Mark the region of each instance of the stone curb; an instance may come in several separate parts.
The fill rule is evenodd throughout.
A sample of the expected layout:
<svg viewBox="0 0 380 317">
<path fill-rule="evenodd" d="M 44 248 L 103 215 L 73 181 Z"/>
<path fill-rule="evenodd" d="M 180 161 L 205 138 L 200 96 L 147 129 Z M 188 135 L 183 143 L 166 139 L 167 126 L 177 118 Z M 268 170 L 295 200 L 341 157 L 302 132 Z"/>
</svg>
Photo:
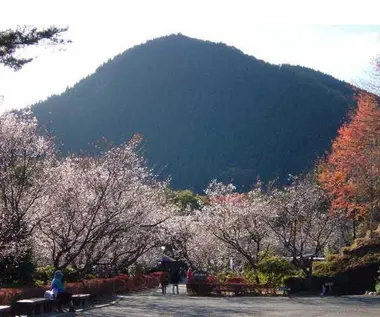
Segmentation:
<svg viewBox="0 0 380 317">
<path fill-rule="evenodd" d="M 76 313 L 80 313 L 86 311 L 97 309 L 114 305 L 120 301 L 121 297 L 117 296 L 117 298 L 113 301 L 109 303 L 105 304 L 91 306 L 91 307 L 83 309 L 79 309 L 74 313 L 66 312 L 49 315 L 49 317 L 54 317 L 67 316 L 71 316 L 71 315 L 75 316 Z"/>
</svg>

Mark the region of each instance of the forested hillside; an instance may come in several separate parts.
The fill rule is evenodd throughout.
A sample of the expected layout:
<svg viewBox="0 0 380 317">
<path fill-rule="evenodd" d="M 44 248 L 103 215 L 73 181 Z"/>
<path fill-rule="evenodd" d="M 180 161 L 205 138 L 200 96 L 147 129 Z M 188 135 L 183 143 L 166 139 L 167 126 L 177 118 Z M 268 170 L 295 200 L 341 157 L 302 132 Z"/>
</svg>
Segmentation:
<svg viewBox="0 0 380 317">
<path fill-rule="evenodd" d="M 241 188 L 248 189 L 258 176 L 265 181 L 278 178 L 282 181 L 286 180 L 289 173 L 296 174 L 312 168 L 316 159 L 326 151 L 353 103 L 353 87 L 332 77 L 304 67 L 284 65 L 273 65 L 244 54 L 236 48 L 186 37 L 182 35 L 172 35 L 150 41 L 130 49 L 99 67 L 94 74 L 86 78 L 59 96 L 53 96 L 46 101 L 31 107 L 42 127 L 55 136 L 64 154 L 92 150 L 95 142 L 103 137 L 117 145 L 139 132 L 145 139 L 144 150 L 150 166 L 164 177 L 171 176 L 173 188 L 189 188 L 201 193 L 211 179 L 216 178 L 222 181 L 231 181 Z"/>
</svg>

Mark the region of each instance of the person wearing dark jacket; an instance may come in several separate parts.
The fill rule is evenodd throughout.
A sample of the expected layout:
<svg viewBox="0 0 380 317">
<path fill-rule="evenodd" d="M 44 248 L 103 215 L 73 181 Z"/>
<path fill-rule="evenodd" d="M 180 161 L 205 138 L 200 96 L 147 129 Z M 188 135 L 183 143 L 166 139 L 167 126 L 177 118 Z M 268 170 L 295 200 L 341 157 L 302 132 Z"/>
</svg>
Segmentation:
<svg viewBox="0 0 380 317">
<path fill-rule="evenodd" d="M 175 290 L 176 288 L 176 293 L 178 296 L 179 292 L 179 288 L 178 285 L 181 279 L 181 278 L 180 274 L 178 270 L 174 270 L 171 276 L 170 281 L 172 285 L 172 293 L 175 294 Z"/>
<path fill-rule="evenodd" d="M 160 276 L 160 282 L 161 286 L 162 294 L 166 294 L 166 288 L 169 283 L 169 279 L 168 272 L 165 272 L 164 270 Z"/>
</svg>

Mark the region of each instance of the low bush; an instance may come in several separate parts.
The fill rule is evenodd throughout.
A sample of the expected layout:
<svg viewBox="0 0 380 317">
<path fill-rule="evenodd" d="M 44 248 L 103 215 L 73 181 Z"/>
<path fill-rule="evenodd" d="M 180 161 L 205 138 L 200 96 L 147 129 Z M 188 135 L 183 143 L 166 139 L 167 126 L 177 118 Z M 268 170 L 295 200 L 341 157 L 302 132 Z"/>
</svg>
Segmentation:
<svg viewBox="0 0 380 317">
<path fill-rule="evenodd" d="M 213 284 L 213 283 L 217 283 L 217 277 L 213 275 L 208 275 L 206 279 L 206 283 Z"/>
<path fill-rule="evenodd" d="M 197 295 L 209 295 L 214 289 L 215 285 L 218 281 L 216 276 L 212 275 L 208 275 L 205 280 L 195 280 L 193 279 L 187 280 L 186 286 L 188 292 Z"/>
<path fill-rule="evenodd" d="M 331 277 L 335 275 L 336 274 L 334 262 L 330 261 L 323 261 L 319 262 L 314 262 L 313 265 L 313 275 L 319 277 L 325 276 L 326 277 Z M 336 257 L 335 260 L 337 259 Z"/>
<path fill-rule="evenodd" d="M 35 269 L 35 267 L 32 261 L 31 251 L 29 249 L 23 256 L 16 259 L 11 255 L 4 257 L 0 260 L 0 284 L 11 285 L 15 285 L 20 284 L 29 286 L 33 285 L 33 276 Z"/>
<path fill-rule="evenodd" d="M 44 281 L 45 284 L 50 284 L 56 270 L 53 265 L 48 265 L 46 266 L 37 268 L 34 273 L 33 276 L 34 281 Z M 62 270 L 65 276 L 66 281 L 69 282 L 75 282 L 79 281 L 78 276 L 75 270 L 71 267 L 67 267 Z M 36 284 L 36 282 L 33 283 Z"/>
<path fill-rule="evenodd" d="M 267 258 L 263 259 L 258 265 L 258 270 L 260 274 L 260 282 L 269 286 L 274 289 L 276 289 L 283 285 L 284 281 L 283 281 L 285 277 L 290 276 L 297 275 L 298 271 L 296 267 L 287 260 L 279 257 L 274 256 Z"/>
<path fill-rule="evenodd" d="M 188 291 L 193 294 L 198 295 L 203 295 L 203 296 L 211 294 L 212 290 L 213 292 L 214 287 L 212 283 L 193 283 L 191 282 L 186 285 Z"/>
<path fill-rule="evenodd" d="M 250 267 L 245 267 L 243 271 L 243 277 L 250 283 L 256 283 L 257 279 L 257 276 L 254 270 Z"/>
<path fill-rule="evenodd" d="M 225 283 L 236 284 L 244 284 L 249 283 L 245 278 L 239 277 L 235 277 L 233 278 L 228 278 L 225 282 Z"/>
<path fill-rule="evenodd" d="M 92 274 L 87 274 L 85 277 L 85 279 L 95 279 L 96 277 L 96 275 Z"/>
<path fill-rule="evenodd" d="M 286 287 L 290 288 L 290 291 L 288 292 L 295 293 L 308 290 L 309 290 L 309 284 L 306 278 L 301 276 L 289 276 L 284 278 L 283 282 Z"/>
<path fill-rule="evenodd" d="M 43 281 L 44 281 L 45 284 L 48 284 L 51 280 L 54 275 L 55 270 L 54 266 L 48 265 L 49 266 L 39 267 L 37 268 L 34 274 L 34 280 Z"/>
<path fill-rule="evenodd" d="M 331 261 L 319 262 L 314 263 L 313 268 L 313 289 L 319 288 L 320 290 L 323 282 L 333 282 L 334 286 L 333 289 L 336 289 L 339 294 L 362 294 L 367 290 L 374 291 L 375 287 L 377 275 L 377 271 L 380 265 L 380 254 L 378 253 L 369 252 L 362 254 L 363 246 L 361 246 L 361 251 L 356 250 L 360 255 L 359 256 L 350 254 L 351 255 L 336 256 Z M 367 250 L 369 246 L 364 246 Z M 353 253 L 353 250 L 348 251 Z"/>
<path fill-rule="evenodd" d="M 46 285 L 45 281 L 39 280 L 35 280 L 33 281 L 34 283 L 34 287 L 42 287 Z"/>
<path fill-rule="evenodd" d="M 337 254 L 329 254 L 327 255 L 326 256 L 326 261 L 332 261 L 339 257 L 341 255 Z M 319 262 L 314 262 L 317 263 Z"/>
<path fill-rule="evenodd" d="M 14 304 L 17 300 L 36 297 L 43 297 L 43 295 L 46 290 L 45 288 L 33 288 L 29 287 L 27 288 L 6 288 L 0 289 L 0 305 L 14 305 Z"/>
<path fill-rule="evenodd" d="M 105 279 L 100 279 L 96 278 L 73 283 L 67 283 L 65 286 L 66 290 L 74 294 L 81 293 L 88 293 L 96 297 L 100 296 L 111 295 L 117 293 L 126 293 L 140 291 L 149 288 L 153 288 L 159 285 L 158 273 L 154 274 L 144 275 L 139 275 L 134 277 L 130 277 L 127 275 L 120 275 L 113 278 Z M 48 286 L 41 286 L 43 287 L 27 288 L 8 288 L 0 289 L 0 305 L 4 305 L 11 304 L 16 301 L 22 299 L 36 297 L 43 297 L 44 292 L 48 289 Z"/>
<path fill-rule="evenodd" d="M 232 271 L 232 272 L 225 271 L 223 272 L 217 273 L 216 277 L 218 281 L 223 283 L 224 282 L 228 279 L 234 278 L 238 278 L 240 276 L 237 273 Z"/>
</svg>

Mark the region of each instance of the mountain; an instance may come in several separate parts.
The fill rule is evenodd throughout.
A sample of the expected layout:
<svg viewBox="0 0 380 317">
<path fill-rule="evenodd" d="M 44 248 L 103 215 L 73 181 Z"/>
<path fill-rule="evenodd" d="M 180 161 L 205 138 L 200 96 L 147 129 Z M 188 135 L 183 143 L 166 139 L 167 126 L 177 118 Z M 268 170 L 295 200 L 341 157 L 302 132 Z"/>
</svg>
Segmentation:
<svg viewBox="0 0 380 317">
<path fill-rule="evenodd" d="M 61 149 L 64 154 L 94 148 L 91 144 L 104 137 L 117 145 L 139 132 L 145 139 L 145 154 L 151 167 L 163 177 L 171 176 L 173 188 L 188 188 L 201 192 L 213 177 L 224 181 L 231 181 L 242 189 L 249 188 L 259 176 L 264 181 L 279 178 L 280 182 L 286 181 L 289 173 L 295 174 L 309 170 L 319 156 L 323 155 L 353 103 L 353 87 L 332 77 L 305 67 L 285 65 L 273 65 L 244 54 L 237 49 L 224 44 L 198 40 L 178 34 L 155 39 L 129 49 L 99 67 L 95 73 L 82 80 L 59 96 L 53 96 L 43 102 L 33 105 L 32 109 L 42 126 L 50 131 L 62 145 Z"/>
</svg>

